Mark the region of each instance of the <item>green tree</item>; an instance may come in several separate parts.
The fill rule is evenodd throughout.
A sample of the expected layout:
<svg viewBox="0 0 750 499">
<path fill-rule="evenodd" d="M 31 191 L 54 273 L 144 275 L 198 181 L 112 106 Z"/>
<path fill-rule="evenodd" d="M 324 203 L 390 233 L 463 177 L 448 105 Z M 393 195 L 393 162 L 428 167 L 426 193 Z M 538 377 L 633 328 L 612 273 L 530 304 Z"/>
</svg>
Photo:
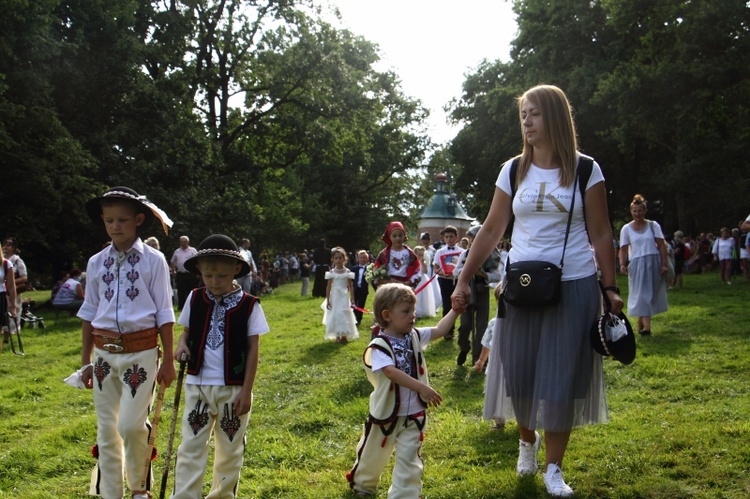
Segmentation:
<svg viewBox="0 0 750 499">
<path fill-rule="evenodd" d="M 603 168 L 609 191 L 610 215 L 614 220 L 627 218 L 627 208 L 634 193 L 640 192 L 652 201 L 650 216 L 662 220 L 666 229 L 704 230 L 731 223 L 742 214 L 737 212 L 736 197 L 747 190 L 750 179 L 739 154 L 748 146 L 748 36 L 750 9 L 742 0 L 722 2 L 671 0 L 660 2 L 635 2 L 627 0 L 576 1 L 550 0 L 517 0 L 514 4 L 520 31 L 513 44 L 510 63 L 485 62 L 466 80 L 462 97 L 453 107 L 453 119 L 467 123 L 450 146 L 451 156 L 463 168 L 458 181 L 463 188 L 477 187 L 479 191 L 472 214 L 486 210 L 499 163 L 521 151 L 515 97 L 525 89 L 540 83 L 556 84 L 567 92 L 575 111 L 581 150 L 594 156 Z M 726 115 L 738 118 L 727 124 Z"/>
</svg>

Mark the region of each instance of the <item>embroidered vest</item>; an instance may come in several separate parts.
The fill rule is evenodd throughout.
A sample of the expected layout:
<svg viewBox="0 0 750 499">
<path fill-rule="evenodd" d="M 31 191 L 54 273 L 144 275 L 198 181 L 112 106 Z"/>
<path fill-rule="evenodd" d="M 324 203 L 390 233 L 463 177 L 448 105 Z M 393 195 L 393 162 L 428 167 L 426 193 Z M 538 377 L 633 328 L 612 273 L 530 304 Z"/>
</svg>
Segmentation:
<svg viewBox="0 0 750 499">
<path fill-rule="evenodd" d="M 394 351 L 390 341 L 387 335 L 380 334 L 370 342 L 363 355 L 363 360 L 367 377 L 374 389 L 370 396 L 369 403 L 369 421 L 379 425 L 383 425 L 396 420 L 400 405 L 399 386 L 393 382 L 380 370 L 372 372 L 372 349 L 378 349 L 390 356 L 396 362 Z M 419 332 L 414 328 L 409 335 L 414 354 L 413 359 L 412 372 L 416 374 L 415 378 L 424 383 L 429 384 L 427 368 L 420 346 Z M 420 401 L 426 409 L 427 404 L 420 398 Z"/>
<path fill-rule="evenodd" d="M 244 293 L 242 297 L 236 306 L 226 311 L 223 350 L 224 348 L 224 376 L 226 385 L 243 385 L 247 350 L 247 322 L 258 298 Z M 187 343 L 190 350 L 190 357 L 187 368 L 189 374 L 198 375 L 203 362 L 203 354 L 208 335 L 215 302 L 207 294 L 205 286 L 194 290 L 190 307 L 189 332 Z"/>
</svg>

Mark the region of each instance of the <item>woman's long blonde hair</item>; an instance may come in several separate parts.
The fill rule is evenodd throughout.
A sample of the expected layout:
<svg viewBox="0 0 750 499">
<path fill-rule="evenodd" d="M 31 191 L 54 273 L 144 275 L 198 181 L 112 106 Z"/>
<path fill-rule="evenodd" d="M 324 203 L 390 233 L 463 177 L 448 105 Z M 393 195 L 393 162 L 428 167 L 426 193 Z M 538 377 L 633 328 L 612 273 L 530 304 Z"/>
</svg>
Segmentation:
<svg viewBox="0 0 750 499">
<path fill-rule="evenodd" d="M 528 90 L 518 98 L 519 114 L 520 118 L 524 103 L 527 99 L 536 105 L 541 112 L 544 122 L 544 127 L 555 154 L 561 165 L 560 174 L 560 183 L 564 186 L 568 186 L 574 181 L 577 163 L 577 145 L 576 130 L 571 107 L 566 95 L 559 87 L 551 85 L 539 85 Z M 521 155 L 515 181 L 517 187 L 528 173 L 532 160 L 533 147 L 527 142 L 524 131 L 523 122 L 521 117 L 521 128 L 523 140 L 523 151 Z"/>
</svg>

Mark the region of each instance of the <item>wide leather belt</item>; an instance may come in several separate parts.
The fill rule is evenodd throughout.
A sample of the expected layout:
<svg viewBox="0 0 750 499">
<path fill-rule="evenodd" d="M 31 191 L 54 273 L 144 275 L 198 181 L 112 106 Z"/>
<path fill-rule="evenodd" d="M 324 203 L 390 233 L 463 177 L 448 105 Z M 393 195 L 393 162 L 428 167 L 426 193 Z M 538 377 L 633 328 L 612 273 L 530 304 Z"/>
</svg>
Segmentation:
<svg viewBox="0 0 750 499">
<path fill-rule="evenodd" d="M 158 331 L 156 327 L 132 333 L 120 333 L 106 330 L 94 329 L 93 333 L 94 345 L 98 348 L 113 353 L 129 353 L 138 352 L 151 349 L 158 346 Z"/>
</svg>

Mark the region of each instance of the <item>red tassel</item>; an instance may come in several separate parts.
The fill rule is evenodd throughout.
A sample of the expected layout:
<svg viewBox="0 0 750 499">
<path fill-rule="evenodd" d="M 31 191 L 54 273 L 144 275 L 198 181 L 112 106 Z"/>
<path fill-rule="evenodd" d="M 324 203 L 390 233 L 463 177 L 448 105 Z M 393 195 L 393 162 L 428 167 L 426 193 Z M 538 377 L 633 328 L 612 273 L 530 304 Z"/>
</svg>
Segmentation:
<svg viewBox="0 0 750 499">
<path fill-rule="evenodd" d="M 424 435 L 423 432 L 420 432 L 420 441 L 421 443 L 424 439 Z"/>
<path fill-rule="evenodd" d="M 421 364 L 419 367 L 420 374 L 423 375 L 424 375 L 425 371 L 423 366 Z"/>
<path fill-rule="evenodd" d="M 152 449 L 151 461 L 155 461 L 157 458 L 158 452 L 156 447 L 154 446 Z"/>
<path fill-rule="evenodd" d="M 353 481 L 353 479 L 352 472 L 350 471 L 346 473 L 346 478 L 349 483 L 352 483 Z"/>
<path fill-rule="evenodd" d="M 387 436 L 383 438 L 381 445 L 381 447 L 385 447 L 387 440 Z"/>
<path fill-rule="evenodd" d="M 98 459 L 99 455 L 98 445 L 96 444 L 94 444 L 91 448 L 90 452 L 94 458 Z"/>
</svg>

